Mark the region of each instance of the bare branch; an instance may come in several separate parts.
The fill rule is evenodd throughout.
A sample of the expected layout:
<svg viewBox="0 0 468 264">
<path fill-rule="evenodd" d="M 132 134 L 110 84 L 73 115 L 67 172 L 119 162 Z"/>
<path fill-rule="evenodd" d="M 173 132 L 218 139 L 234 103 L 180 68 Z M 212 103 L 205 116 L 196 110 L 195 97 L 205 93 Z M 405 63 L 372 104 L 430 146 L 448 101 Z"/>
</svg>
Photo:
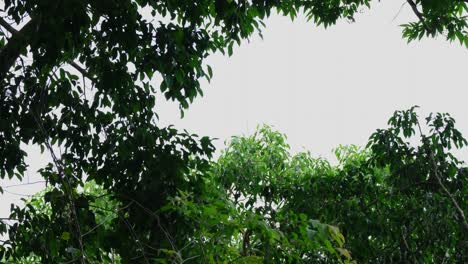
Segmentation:
<svg viewBox="0 0 468 264">
<path fill-rule="evenodd" d="M 76 63 L 72 61 L 73 62 L 69 62 L 70 65 L 78 71 L 85 77 L 94 82 L 96 82 L 96 79 L 87 72 L 86 70 Z"/>
<path fill-rule="evenodd" d="M 405 7 L 406 2 L 403 2 L 395 16 L 393 17 L 392 22 L 398 17 L 403 9 L 404 5 Z"/>
<path fill-rule="evenodd" d="M 5 189 L 6 188 L 16 187 L 30 185 L 42 183 L 44 183 L 47 181 L 37 181 L 33 182 L 23 183 L 17 184 L 2 186 L 0 186 L 0 187 Z"/>
<path fill-rule="evenodd" d="M 7 21 L 0 17 L 0 26 L 4 27 L 6 30 L 13 34 L 14 33 L 18 33 L 18 31 L 7 22 Z"/>
<path fill-rule="evenodd" d="M 112 211 L 110 212 L 115 213 L 108 216 L 102 221 L 96 225 L 88 231 L 86 233 L 82 234 L 82 237 L 84 237 L 87 235 L 91 233 L 102 225 L 109 221 L 112 217 L 119 216 L 118 214 L 120 210 L 121 211 L 124 210 L 132 205 L 133 201 L 130 202 L 130 203 L 123 207 L 119 208 L 116 212 Z"/>
</svg>

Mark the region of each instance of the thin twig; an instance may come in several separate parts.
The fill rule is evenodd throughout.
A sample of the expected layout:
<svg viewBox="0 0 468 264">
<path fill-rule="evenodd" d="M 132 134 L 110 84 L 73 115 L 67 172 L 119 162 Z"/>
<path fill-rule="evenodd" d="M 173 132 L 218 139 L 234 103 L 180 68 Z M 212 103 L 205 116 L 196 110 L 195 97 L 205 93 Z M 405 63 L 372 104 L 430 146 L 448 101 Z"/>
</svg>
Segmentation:
<svg viewBox="0 0 468 264">
<path fill-rule="evenodd" d="M 24 194 L 12 192 L 7 190 L 3 190 L 4 192 L 14 195 L 24 197 L 32 197 L 33 195 L 28 194 Z"/>
<path fill-rule="evenodd" d="M 185 262 L 199 257 L 199 255 L 194 255 L 196 256 L 189 257 L 183 260 L 182 263 L 182 264 L 185 263 Z"/>
<path fill-rule="evenodd" d="M 432 151 L 429 151 L 430 158 L 432 162 L 434 169 L 435 176 L 438 183 L 442 189 L 451 200 L 456 209 L 457 213 L 458 214 L 460 219 L 459 219 L 461 223 L 467 232 L 468 232 L 468 224 L 466 220 L 464 212 L 456 200 L 443 183 L 441 179 L 435 159 L 433 154 Z"/>
<path fill-rule="evenodd" d="M 35 120 L 45 139 L 44 142 L 53 160 L 54 164 L 58 171 L 64 181 L 65 185 L 64 191 L 69 201 L 70 209 L 72 217 L 77 233 L 78 238 L 77 239 L 81 254 L 80 259 L 82 264 L 86 264 L 84 247 L 82 239 L 82 235 L 74 200 L 71 193 L 71 185 L 69 180 L 66 176 L 62 165 L 56 156 L 54 151 L 48 140 L 49 136 L 45 130 L 39 117 L 32 113 L 32 115 Z"/>
<path fill-rule="evenodd" d="M 403 2 L 398 11 L 391 21 L 393 22 L 400 14 L 403 9 L 403 8 L 407 2 Z"/>
<path fill-rule="evenodd" d="M 444 193 L 448 196 L 455 208 L 460 219 L 459 220 L 467 233 L 468 231 L 468 223 L 467 221 L 463 210 L 450 192 L 442 181 L 442 178 L 439 172 L 437 164 L 433 153 L 430 148 L 426 148 L 429 155 L 434 171 L 434 175 L 439 185 L 442 189 Z M 423 133 L 420 125 L 418 121 L 417 124 L 419 131 L 424 141 L 428 142 L 427 141 L 427 137 Z"/>
<path fill-rule="evenodd" d="M 163 227 L 160 221 L 160 217 L 149 209 L 134 199 L 129 197 L 126 198 L 129 199 L 133 201 L 145 211 L 150 215 L 154 217 L 157 221 L 157 223 L 160 228 L 161 229 L 171 245 L 172 249 L 177 252 L 179 251 L 176 248 L 174 242 L 173 244 L 173 239 L 170 235 L 168 231 Z"/>
<path fill-rule="evenodd" d="M 1 188 L 6 189 L 4 188 L 16 187 L 28 185 L 38 184 L 40 183 L 44 183 L 47 181 L 37 181 L 33 182 L 25 183 L 17 184 L 2 186 L 0 186 Z"/>
<path fill-rule="evenodd" d="M 116 212 L 112 211 L 115 215 L 111 215 L 107 216 L 104 220 L 99 223 L 82 235 L 81 237 L 85 237 L 87 235 L 91 233 L 102 225 L 106 223 L 109 220 L 116 215 L 118 216 L 118 212 L 123 210 L 127 208 L 132 205 L 133 202 L 130 202 L 130 203 L 123 207 L 118 209 Z M 110 209 L 109 211 L 111 211 Z"/>
<path fill-rule="evenodd" d="M 94 82 L 96 82 L 96 79 L 92 76 L 82 67 L 76 63 L 72 61 L 73 62 L 69 62 L 70 65 L 82 74 L 82 76 L 83 76 Z"/>
<path fill-rule="evenodd" d="M 122 221 L 125 223 L 129 230 L 131 234 L 131 235 L 139 247 L 142 252 L 142 256 L 146 264 L 149 264 L 149 261 L 146 256 L 144 248 L 141 243 L 137 237 L 135 232 L 134 232 L 133 228 L 127 220 L 123 217 L 122 216 Z"/>
</svg>

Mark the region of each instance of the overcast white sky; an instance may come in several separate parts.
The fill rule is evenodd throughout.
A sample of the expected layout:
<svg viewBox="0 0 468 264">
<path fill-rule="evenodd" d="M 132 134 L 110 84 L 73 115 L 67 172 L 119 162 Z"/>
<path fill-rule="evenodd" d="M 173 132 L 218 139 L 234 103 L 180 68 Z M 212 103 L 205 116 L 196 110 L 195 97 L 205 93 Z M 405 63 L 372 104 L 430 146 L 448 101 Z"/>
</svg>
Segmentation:
<svg viewBox="0 0 468 264">
<path fill-rule="evenodd" d="M 216 145 L 222 148 L 224 139 L 234 135 L 252 133 L 258 124 L 266 123 L 274 126 L 287 135 L 294 151 L 306 149 L 317 155 L 330 157 L 332 148 L 340 144 L 364 144 L 375 129 L 384 127 L 394 110 L 420 105 L 422 112 L 450 112 L 457 121 L 461 131 L 468 136 L 468 50 L 457 43 L 449 43 L 444 39 L 425 39 L 408 45 L 402 38 L 400 25 L 416 19 L 407 4 L 398 15 L 402 1 L 382 1 L 358 16 L 355 23 L 342 22 L 328 29 L 318 28 L 304 19 L 298 19 L 292 22 L 286 17 L 275 16 L 267 21 L 263 40 L 257 37 L 235 49 L 233 57 L 216 55 L 209 58 L 209 64 L 213 66 L 214 76 L 211 84 L 203 83 L 205 97 L 196 99 L 183 120 L 176 120 L 177 104 L 165 105 L 159 110 L 161 119 L 167 124 L 172 123 L 203 135 L 208 135 L 222 139 Z"/>
<path fill-rule="evenodd" d="M 214 55 L 207 60 L 214 70 L 214 77 L 211 83 L 203 82 L 202 87 L 206 96 L 197 99 L 186 113 L 185 118 L 181 120 L 176 104 L 161 101 L 158 112 L 163 124 L 172 124 L 198 134 L 219 138 L 215 145 L 221 150 L 224 141 L 232 136 L 252 133 L 258 124 L 269 124 L 287 135 L 293 151 L 310 150 L 313 155 L 331 158 L 332 149 L 341 144 L 352 144 L 363 145 L 375 129 L 384 127 L 394 110 L 408 108 L 414 105 L 421 105 L 423 114 L 430 112 L 449 112 L 457 121 L 458 127 L 464 135 L 468 137 L 468 50 L 457 43 L 449 43 L 443 39 L 425 39 L 408 45 L 402 38 L 400 25 L 416 19 L 407 5 L 398 13 L 403 1 L 374 2 L 371 10 L 365 10 L 353 24 L 342 22 L 328 29 L 319 28 L 301 18 L 291 22 L 289 18 L 274 16 L 267 20 L 263 40 L 257 37 L 235 49 L 232 57 Z M 22 197 L 17 194 L 27 194 L 39 190 L 42 184 L 11 188 L 5 189 L 16 194 L 5 193 L 1 198 L 0 217 L 8 216 L 10 202 L 16 202 Z M 31 181 L 39 180 L 34 173 L 47 160 L 47 156 L 31 155 L 29 175 Z M 468 152 L 466 148 L 461 155 L 468 161 Z M 12 183 L 1 182 L 2 186 Z"/>
</svg>

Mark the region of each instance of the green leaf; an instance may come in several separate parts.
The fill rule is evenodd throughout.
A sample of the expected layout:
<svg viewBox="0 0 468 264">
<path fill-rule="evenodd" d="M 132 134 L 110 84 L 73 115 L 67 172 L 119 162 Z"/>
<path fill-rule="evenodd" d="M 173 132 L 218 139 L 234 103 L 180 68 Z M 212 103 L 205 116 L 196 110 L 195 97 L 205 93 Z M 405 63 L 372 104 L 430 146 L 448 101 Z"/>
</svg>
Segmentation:
<svg viewBox="0 0 468 264">
<path fill-rule="evenodd" d="M 68 241 L 70 238 L 71 237 L 69 232 L 63 232 L 60 238 L 63 240 Z"/>
</svg>

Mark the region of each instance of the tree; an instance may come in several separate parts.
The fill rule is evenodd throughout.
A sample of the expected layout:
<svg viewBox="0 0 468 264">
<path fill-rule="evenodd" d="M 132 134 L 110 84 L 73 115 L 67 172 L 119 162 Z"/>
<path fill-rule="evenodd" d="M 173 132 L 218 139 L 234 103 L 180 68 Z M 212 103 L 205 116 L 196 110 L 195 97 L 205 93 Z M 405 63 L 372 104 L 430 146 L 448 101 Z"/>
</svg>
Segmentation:
<svg viewBox="0 0 468 264">
<path fill-rule="evenodd" d="M 257 256 L 261 263 L 338 263 L 342 261 L 347 263 L 351 261 L 350 253 L 344 247 L 344 238 L 339 229 L 335 226 L 320 222 L 313 216 L 302 213 L 298 210 L 285 207 L 289 200 L 294 197 L 298 187 L 295 181 L 297 174 L 293 173 L 294 165 L 284 135 L 274 131 L 269 126 L 263 126 L 254 135 L 246 137 L 234 137 L 212 168 L 211 173 L 212 180 L 234 206 L 237 217 L 232 217 L 244 225 L 239 228 L 241 232 L 237 247 L 243 256 Z"/>
<path fill-rule="evenodd" d="M 252 177 L 248 185 L 238 182 L 231 184 L 231 189 L 244 189 L 244 202 L 225 188 L 227 182 L 222 171 L 229 170 L 228 166 L 243 161 L 231 155 L 239 151 L 239 146 L 253 146 L 252 144 L 264 143 L 265 136 L 283 136 L 265 127 L 260 133 L 263 137 L 245 141 L 240 144 L 232 142 L 219 163 L 213 165 L 209 172 L 203 175 L 203 187 L 196 194 L 180 190 L 161 210 L 161 213 L 176 214 L 191 226 L 178 226 L 182 228 L 191 228 L 194 232 L 185 232 L 184 246 L 180 248 L 171 247 L 149 250 L 148 256 L 155 250 L 160 252 L 159 258 L 150 259 L 156 263 L 291 263 L 308 263 L 312 261 L 318 263 L 351 263 L 349 252 L 343 247 L 344 239 L 337 227 L 325 224 L 292 211 L 282 211 L 281 207 L 263 203 L 260 199 L 254 202 L 250 198 L 262 196 L 255 190 L 262 189 L 265 183 L 256 181 L 257 177 Z M 80 193 L 86 196 L 92 201 L 89 206 L 96 217 L 96 224 L 93 230 L 86 232 L 85 236 L 104 236 L 113 230 L 116 218 L 127 219 L 124 207 L 113 199 L 104 189 L 92 181 L 88 181 Z M 7 263 L 33 264 L 40 263 L 41 259 L 36 254 L 30 252 L 31 238 L 39 240 L 44 244 L 49 232 L 56 230 L 48 220 L 40 222 L 36 220 L 34 224 L 20 226 L 19 237 L 15 237 L 16 245 L 16 252 L 20 252 L 23 257 Z M 35 219 L 53 219 L 54 211 L 47 202 L 49 190 L 45 190 L 26 202 L 27 209 L 34 212 Z M 87 251 L 87 260 L 93 263 L 121 263 L 121 255 L 96 243 L 87 248 L 96 252 Z M 263 163 L 256 164 L 256 173 L 269 173 L 268 152 L 260 151 L 244 157 L 261 158 Z M 70 238 L 70 233 L 64 230 L 59 240 L 52 240 L 49 244 L 56 252 L 58 248 L 68 246 L 67 242 Z M 255 149 L 272 150 L 277 146 L 266 144 Z M 193 169 L 190 174 L 201 173 Z M 288 189 L 287 183 L 282 189 Z"/>
<path fill-rule="evenodd" d="M 465 213 L 468 209 L 466 205 L 468 167 L 450 153 L 451 146 L 463 148 L 468 144 L 455 127 L 454 119 L 445 114 L 431 114 L 426 120 L 428 131 L 424 134 L 413 107 L 407 111 L 397 111 L 389 122 L 391 128 L 378 130 L 371 137 L 366 148 L 340 146 L 335 151 L 338 162 L 335 166 L 321 158 L 313 158 L 308 151 L 291 155 L 285 136 L 267 126 L 260 127 L 252 136 L 233 137 L 217 161 L 212 163 L 207 173 L 192 168 L 187 177 L 199 174 L 202 182 L 196 192 L 180 190 L 159 212 L 177 214 L 183 222 L 192 224 L 179 226 L 187 230 L 183 248 L 162 248 L 159 262 L 218 263 L 352 263 L 464 263 L 468 258 L 466 254 L 468 245 Z M 113 201 L 101 187 L 89 181 L 82 192 L 94 200 L 90 206 L 97 216 L 97 225 L 91 234 L 102 235 L 113 229 L 113 219 L 126 217 L 125 208 Z M 119 263 L 120 255 L 93 244 L 98 254 L 87 252 L 89 256 L 100 256 L 99 263 Z M 41 214 L 50 217 L 53 211 L 44 201 L 44 194 L 28 202 L 28 207 L 34 208 L 36 217 Z M 21 235 L 33 238 L 46 230 L 54 230 L 46 223 L 24 226 Z M 69 235 L 65 230 L 57 244 L 65 245 Z M 30 260 L 35 257 L 24 251 L 29 259 L 21 264 L 39 263 Z M 414 137 L 417 132 L 420 142 L 411 139 L 412 144 L 405 141 L 410 137 Z"/>
<path fill-rule="evenodd" d="M 455 127 L 455 121 L 447 114 L 430 114 L 422 125 L 414 107 L 406 111 L 396 111 L 389 121 L 390 128 L 377 130 L 370 138 L 367 147 L 341 146 L 335 150 L 338 164 L 334 165 L 321 158 L 313 158 L 308 151 L 291 155 L 284 135 L 266 126 L 259 128 L 252 136 L 234 137 L 213 166 L 209 182 L 216 185 L 207 189 L 213 190 L 221 189 L 237 209 L 226 216 L 220 215 L 221 219 L 242 219 L 241 238 L 234 242 L 243 254 L 253 254 L 266 263 L 313 263 L 339 261 L 335 258 L 320 258 L 336 254 L 349 261 L 351 257 L 358 263 L 465 263 L 468 259 L 468 228 L 465 215 L 468 210 L 466 201 L 468 177 L 468 167 L 451 153 L 452 148 L 466 149 L 468 142 Z M 203 211 L 195 206 L 197 199 L 193 199 L 188 213 L 199 214 L 198 220 L 218 226 L 215 237 L 204 242 L 222 241 L 214 245 L 229 245 L 230 237 L 225 241 L 226 230 L 237 230 L 218 227 L 222 220 L 207 215 L 219 215 L 219 209 L 212 205 L 206 209 L 215 211 L 204 216 Z M 330 231 L 323 239 L 313 235 L 317 230 L 310 230 L 314 222 Z M 265 238 L 265 233 L 274 232 L 272 241 Z M 176 207 L 183 211 L 187 208 L 185 202 Z M 198 228 L 205 231 L 208 224 Z M 260 224 L 268 228 L 255 228 Z M 255 215 L 253 223 L 249 215 Z M 212 198 L 220 195 L 206 195 Z"/>
<path fill-rule="evenodd" d="M 50 196 L 54 192 L 53 188 L 48 188 L 36 194 L 32 197 L 24 201 L 29 214 L 32 218 L 27 220 L 28 224 L 24 224 L 17 226 L 18 230 L 14 233 L 18 236 L 11 239 L 15 241 L 15 246 L 17 257 L 3 260 L 8 264 L 35 264 L 44 262 L 42 258 L 31 251 L 31 246 L 42 247 L 48 247 L 51 252 L 58 252 L 61 248 L 69 246 L 68 242 L 71 238 L 70 231 L 63 231 L 59 239 L 55 239 L 54 234 L 58 229 L 53 226 L 63 224 L 54 222 L 56 211 L 49 202 Z M 89 205 L 91 211 L 94 215 L 96 221 L 96 225 L 92 231 L 88 231 L 84 236 L 94 236 L 105 235 L 113 228 L 112 224 L 115 219 L 119 217 L 126 217 L 118 211 L 123 207 L 117 201 L 113 200 L 105 190 L 93 181 L 88 181 L 84 185 L 80 193 L 91 201 Z M 93 244 L 87 248 L 93 251 L 87 252 L 87 256 L 91 256 L 88 261 L 96 263 L 110 264 L 121 263 L 119 255 L 99 245 Z M 73 247 L 68 247 L 68 251 L 73 251 Z M 100 241 L 94 239 L 90 241 Z"/>
<path fill-rule="evenodd" d="M 54 229 L 49 238 L 59 240 L 64 231 L 70 233 L 67 247 L 60 247 L 55 251 L 32 244 L 29 250 L 40 257 L 43 262 L 55 263 L 76 260 L 80 263 L 89 263 L 91 246 L 96 244 L 119 253 L 124 263 L 149 262 L 148 248 L 182 247 L 186 230 L 177 215 L 157 213 L 179 189 L 197 193 L 201 181 L 197 178 L 187 179 L 186 174 L 190 169 L 207 167 L 213 148 L 208 138 L 197 139 L 194 135 L 169 128 L 159 127 L 155 110 L 157 93 L 164 94 L 168 100 L 178 100 L 183 111 L 195 97 L 202 94 L 199 78 L 211 78 L 212 70 L 202 62 L 210 54 L 218 51 L 232 53 L 233 45 L 260 31 L 263 21 L 273 10 L 294 18 L 301 11 L 318 25 L 330 26 L 341 18 L 351 19 L 360 7 L 369 5 L 369 0 L 333 1 L 239 1 L 219 0 L 189 1 L 71 0 L 67 1 L 27 0 L 5 0 L 0 13 L 0 26 L 2 30 L 0 47 L 0 178 L 22 177 L 28 165 L 24 163 L 25 152 L 21 144 L 36 144 L 49 153 L 53 161 L 40 172 L 51 188 L 46 201 L 54 208 L 53 219 L 46 219 Z M 409 39 L 446 33 L 449 40 L 456 38 L 466 43 L 466 1 L 445 1 L 442 5 L 435 1 L 409 1 L 421 21 L 405 25 L 404 35 Z M 89 207 L 90 199 L 76 190 L 88 180 L 93 180 L 104 187 L 125 208 L 128 218 L 115 220 L 115 227 L 105 240 L 99 237 L 83 236 L 96 226 L 96 215 Z M 12 213 L 18 220 L 8 230 L 11 240 L 5 243 L 1 252 L 14 258 L 18 256 L 14 239 L 23 225 L 37 224 L 34 211 L 27 208 L 15 208 Z M 2 222 L 1 231 L 7 231 L 6 223 Z M 60 147 L 61 155 L 56 153 Z"/>
<path fill-rule="evenodd" d="M 308 152 L 291 155 L 283 135 L 264 127 L 251 137 L 235 138 L 216 163 L 215 172 L 221 184 L 235 201 L 240 200 L 243 208 L 252 207 L 268 216 L 268 220 L 289 238 L 295 237 L 287 227 L 291 220 L 283 217 L 291 212 L 295 215 L 303 215 L 305 219 L 313 219 L 335 226 L 341 230 L 347 241 L 342 245 L 357 263 L 464 263 L 468 260 L 468 229 L 465 215 L 468 209 L 466 201 L 467 193 L 468 167 L 449 151 L 453 148 L 466 148 L 467 142 L 455 127 L 455 121 L 447 114 L 431 114 L 426 119 L 427 129 L 420 122 L 414 108 L 407 111 L 397 111 L 389 121 L 390 128 L 377 130 L 370 138 L 368 146 L 363 149 L 353 146 L 336 148 L 337 166 L 321 158 L 312 158 Z M 287 220 L 275 223 L 276 218 Z M 272 251 L 263 247 L 260 252 Z M 305 263 L 317 262 L 309 260 Z"/>
</svg>

